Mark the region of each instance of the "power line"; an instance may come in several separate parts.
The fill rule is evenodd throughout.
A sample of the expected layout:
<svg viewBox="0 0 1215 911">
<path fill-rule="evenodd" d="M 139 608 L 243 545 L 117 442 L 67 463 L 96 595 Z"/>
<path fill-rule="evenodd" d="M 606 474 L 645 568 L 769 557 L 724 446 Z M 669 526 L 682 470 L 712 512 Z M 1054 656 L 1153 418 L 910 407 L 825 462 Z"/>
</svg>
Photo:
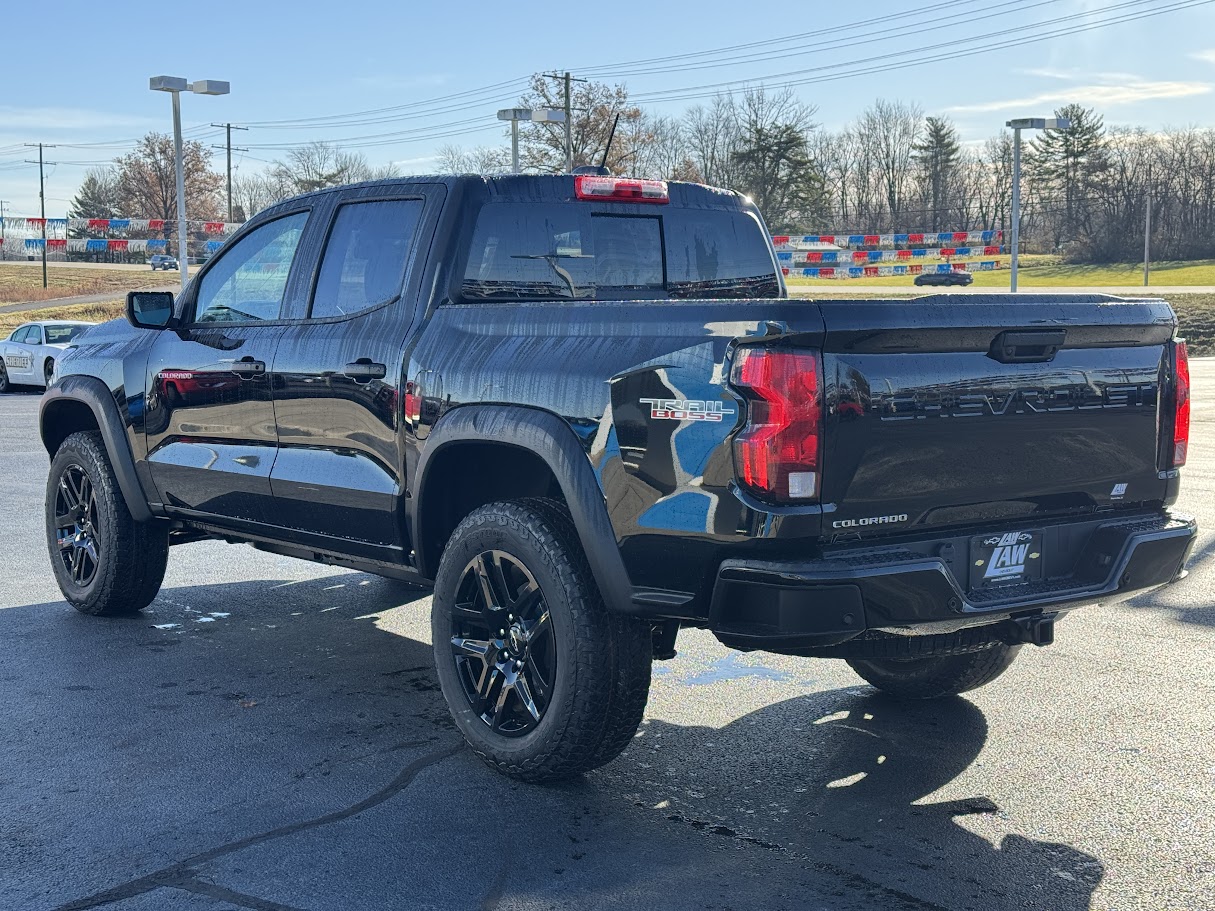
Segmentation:
<svg viewBox="0 0 1215 911">
<path fill-rule="evenodd" d="M 497 97 L 501 97 L 503 91 L 509 87 L 527 84 L 527 77 L 519 77 L 491 85 L 400 105 L 341 114 L 325 115 L 315 117 L 257 121 L 243 121 L 245 126 L 261 128 L 293 128 L 298 126 L 347 125 L 339 122 L 358 118 L 373 117 L 404 111 L 414 111 L 456 100 L 493 93 Z"/>
<path fill-rule="evenodd" d="M 639 94 L 630 99 L 637 102 L 693 100 L 718 95 L 724 90 L 747 85 L 762 85 L 774 81 L 780 88 L 823 83 L 865 75 L 911 68 L 945 60 L 955 60 L 994 50 L 999 50 L 1090 31 L 1115 25 L 1151 18 L 1169 13 L 1210 4 L 1215 0 L 1183 0 L 1183 2 L 1172 2 L 1166 7 L 1133 14 L 1125 14 L 1085 25 L 1077 25 L 1041 34 L 1033 34 L 1014 40 L 1001 40 L 967 50 L 959 50 L 956 44 L 977 39 L 951 39 L 935 45 L 890 53 L 869 58 L 750 78 Z M 928 50 L 942 53 L 898 63 L 880 64 L 884 61 Z M 795 77 L 848 67 L 858 63 L 878 63 L 836 73 L 799 79 Z M 1131 0 L 1131 4 L 1140 4 L 1157 0 Z"/>
<path fill-rule="evenodd" d="M 864 37 L 855 37 L 855 29 L 847 29 L 853 33 L 847 40 L 814 41 L 776 54 L 768 50 L 729 57 L 718 56 L 708 62 L 672 63 L 666 60 L 655 60 L 651 66 L 637 67 L 622 65 L 602 70 L 589 70 L 590 76 L 614 78 L 720 68 L 803 56 L 813 51 L 832 51 L 908 37 L 917 37 L 900 24 L 866 32 Z M 1061 2 L 1061 0 L 1038 0 L 1028 3 L 1024 0 L 1006 0 L 996 4 L 981 3 L 987 14 L 956 13 L 934 20 L 936 28 L 943 28 L 954 22 L 971 24 Z M 965 4 L 954 2 L 941 4 L 915 11 L 915 15 L 942 7 L 950 7 L 954 9 Z M 838 30 L 829 29 L 819 33 L 805 33 L 804 37 L 817 37 Z M 1038 22 L 1021 28 L 1031 28 L 1045 23 Z M 1154 0 L 1135 0 L 1141 3 L 1154 2 Z M 785 43 L 788 38 L 772 40 Z M 1088 15 L 1081 13 L 1069 18 Z M 701 52 L 710 55 L 717 52 Z M 905 12 L 902 16 L 913 15 Z"/>
</svg>

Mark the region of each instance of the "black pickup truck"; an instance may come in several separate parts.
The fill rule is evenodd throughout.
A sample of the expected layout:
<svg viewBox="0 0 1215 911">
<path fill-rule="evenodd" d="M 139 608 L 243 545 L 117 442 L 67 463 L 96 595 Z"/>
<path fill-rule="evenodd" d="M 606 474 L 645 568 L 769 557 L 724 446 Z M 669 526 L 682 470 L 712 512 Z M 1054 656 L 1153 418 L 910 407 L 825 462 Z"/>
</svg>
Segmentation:
<svg viewBox="0 0 1215 911">
<path fill-rule="evenodd" d="M 1192 519 L 1172 513 L 1190 430 L 1187 353 L 1167 303 L 1092 295 L 939 295 L 910 300 L 789 300 L 763 220 L 747 198 L 703 186 L 585 175 L 415 178 L 342 187 L 288 200 L 251 219 L 179 296 L 139 291 L 128 296 L 128 319 L 94 327 L 64 359 L 41 408 L 41 435 L 51 460 L 46 502 L 47 540 L 55 575 L 67 600 L 87 614 L 138 612 L 157 596 L 171 545 L 212 538 L 434 586 L 431 632 L 442 691 L 467 742 L 497 769 L 533 781 L 573 774 L 612 760 L 634 736 L 647 700 L 652 660 L 673 657 L 680 627 L 705 627 L 731 648 L 846 659 L 866 681 L 897 695 L 923 698 L 964 691 L 997 678 L 1025 643 L 1049 644 L 1056 620 L 1071 609 L 1120 599 L 1179 579 L 1196 532 Z"/>
</svg>

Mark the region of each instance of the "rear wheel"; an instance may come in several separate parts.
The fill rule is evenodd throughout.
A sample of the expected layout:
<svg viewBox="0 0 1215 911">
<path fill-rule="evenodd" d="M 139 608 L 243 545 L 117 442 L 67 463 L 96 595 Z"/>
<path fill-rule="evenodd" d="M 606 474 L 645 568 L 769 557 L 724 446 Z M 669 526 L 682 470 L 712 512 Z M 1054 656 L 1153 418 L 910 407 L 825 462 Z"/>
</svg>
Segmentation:
<svg viewBox="0 0 1215 911">
<path fill-rule="evenodd" d="M 983 650 L 952 655 L 910 658 L 846 659 L 854 671 L 876 688 L 896 697 L 910 699 L 928 699 L 957 694 L 977 688 L 991 682 L 1007 670 L 1019 652 L 1022 646 L 995 643 Z"/>
<path fill-rule="evenodd" d="M 492 767 L 528 782 L 558 779 L 592 769 L 615 758 L 637 731 L 648 690 L 650 647 L 649 628 L 635 620 L 610 614 L 602 603 L 568 513 L 555 502 L 531 499 L 490 504 L 473 511 L 455 530 L 444 552 L 436 581 L 432 615 L 432 632 L 439 679 L 453 717 L 469 745 Z"/>
<path fill-rule="evenodd" d="M 10 383 L 5 364 L 2 358 L 0 358 L 0 394 L 7 393 L 10 389 Z"/>
<path fill-rule="evenodd" d="M 159 524 L 135 522 L 121 493 L 99 432 L 79 432 L 68 436 L 52 459 L 45 502 L 47 542 L 55 577 L 66 600 L 83 613 L 102 616 L 132 615 L 148 605 L 158 593 L 167 566 L 168 530 Z"/>
</svg>

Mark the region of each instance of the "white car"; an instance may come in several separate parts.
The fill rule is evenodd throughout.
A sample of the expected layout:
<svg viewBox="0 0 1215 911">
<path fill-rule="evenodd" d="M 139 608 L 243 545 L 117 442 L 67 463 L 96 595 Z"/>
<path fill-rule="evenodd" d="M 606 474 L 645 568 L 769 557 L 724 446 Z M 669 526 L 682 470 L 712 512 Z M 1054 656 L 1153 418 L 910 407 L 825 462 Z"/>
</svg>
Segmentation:
<svg viewBox="0 0 1215 911">
<path fill-rule="evenodd" d="M 94 323 L 74 321 L 46 320 L 26 323 L 14 330 L 8 338 L 0 341 L 0 393 L 8 392 L 12 385 L 51 386 L 55 362 L 78 336 Z"/>
</svg>

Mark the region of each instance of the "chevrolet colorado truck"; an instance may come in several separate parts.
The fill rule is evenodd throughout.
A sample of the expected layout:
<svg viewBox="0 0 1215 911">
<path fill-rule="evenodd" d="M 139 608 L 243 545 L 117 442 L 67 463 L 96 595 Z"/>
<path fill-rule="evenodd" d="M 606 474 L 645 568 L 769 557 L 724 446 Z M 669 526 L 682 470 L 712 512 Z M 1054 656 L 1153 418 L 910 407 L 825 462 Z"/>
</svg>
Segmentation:
<svg viewBox="0 0 1215 911">
<path fill-rule="evenodd" d="M 703 627 L 732 648 L 843 659 L 876 688 L 911 699 L 958 693 L 994 680 L 1026 644 L 1049 645 L 1058 618 L 1179 580 L 1196 533 L 1194 520 L 1171 511 L 1188 445 L 1190 388 L 1185 345 L 1167 303 L 1096 295 L 936 295 L 907 300 L 790 300 L 762 218 L 746 197 L 702 186 L 597 175 L 411 178 L 330 189 L 281 202 L 248 222 L 179 294 L 131 292 L 126 317 L 91 329 L 63 359 L 41 407 L 41 437 L 51 459 L 44 514 L 53 572 L 68 602 L 89 615 L 130 615 L 155 599 L 171 546 L 210 538 L 433 586 L 431 633 L 442 692 L 467 743 L 494 768 L 529 781 L 569 776 L 609 762 L 628 745 L 643 717 L 654 659 L 673 658 L 680 628 Z"/>
</svg>

